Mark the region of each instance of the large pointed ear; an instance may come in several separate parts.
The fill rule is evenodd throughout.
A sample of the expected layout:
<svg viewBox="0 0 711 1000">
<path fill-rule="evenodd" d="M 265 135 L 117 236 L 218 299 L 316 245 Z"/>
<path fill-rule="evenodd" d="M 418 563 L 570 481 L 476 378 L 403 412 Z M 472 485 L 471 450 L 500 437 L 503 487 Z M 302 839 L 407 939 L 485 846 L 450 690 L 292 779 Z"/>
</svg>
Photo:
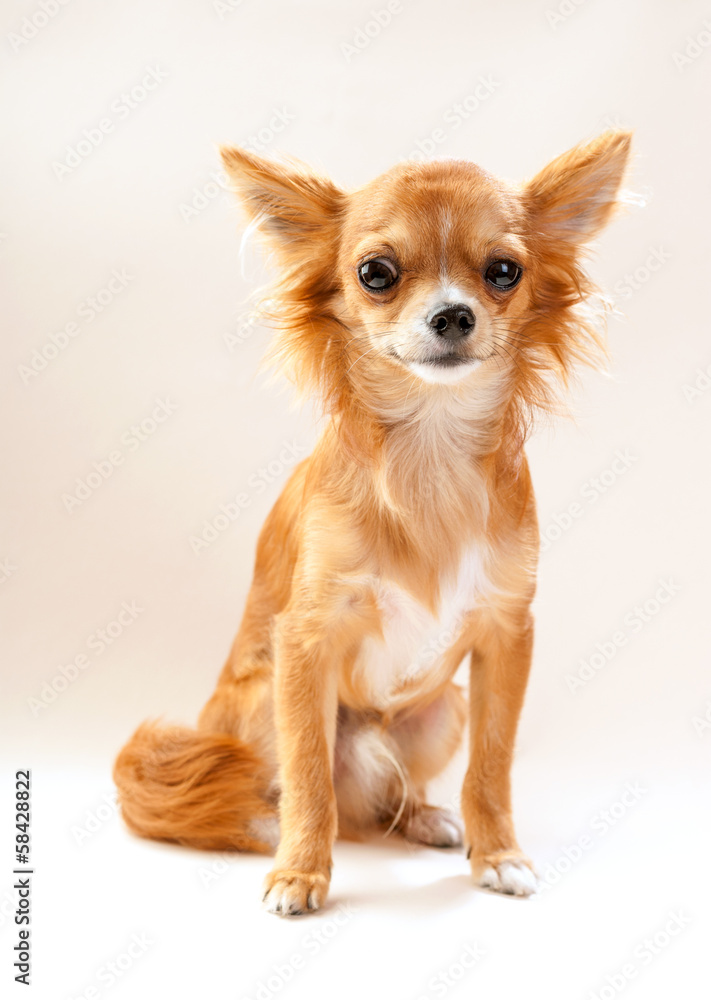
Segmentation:
<svg viewBox="0 0 711 1000">
<path fill-rule="evenodd" d="M 576 244 L 592 240 L 606 224 L 618 203 L 618 194 L 630 153 L 632 132 L 611 129 L 588 143 L 581 143 L 555 159 L 524 186 L 523 197 L 535 230 L 545 236 Z"/>
<path fill-rule="evenodd" d="M 328 179 L 320 176 L 296 160 L 277 162 L 236 147 L 221 147 L 220 154 L 226 171 L 250 219 L 278 250 L 300 252 L 312 241 L 322 237 L 335 226 L 345 203 L 345 194 Z"/>
</svg>

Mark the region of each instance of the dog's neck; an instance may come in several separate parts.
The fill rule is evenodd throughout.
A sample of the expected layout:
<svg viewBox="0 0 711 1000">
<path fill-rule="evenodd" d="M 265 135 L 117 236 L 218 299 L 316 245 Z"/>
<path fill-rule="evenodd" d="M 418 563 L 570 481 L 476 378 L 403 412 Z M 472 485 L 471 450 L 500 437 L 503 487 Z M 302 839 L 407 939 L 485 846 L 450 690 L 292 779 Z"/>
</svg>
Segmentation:
<svg viewBox="0 0 711 1000">
<path fill-rule="evenodd" d="M 480 476 L 482 468 L 508 441 L 504 440 L 510 432 L 513 380 L 505 373 L 492 369 L 479 371 L 457 384 L 416 384 L 394 398 L 379 387 L 368 396 L 369 409 L 379 428 L 382 444 L 377 464 L 380 477 L 386 481 L 390 493 L 398 499 L 398 506 L 427 505 L 434 491 L 444 491 L 445 497 L 470 488 L 472 476 Z"/>
<path fill-rule="evenodd" d="M 469 384 L 417 386 L 397 403 L 386 395 L 369 395 L 367 413 L 360 406 L 353 415 L 353 426 L 358 425 L 358 437 L 369 454 L 356 475 L 381 511 L 381 517 L 389 532 L 408 539 L 408 546 L 428 546 L 438 540 L 441 553 L 450 551 L 452 558 L 476 536 L 484 537 L 495 491 L 501 484 L 501 469 L 515 462 L 522 445 L 515 438 L 511 414 L 512 380 L 496 373 L 484 373 L 484 378 L 473 377 Z M 342 428 L 348 437 L 348 414 L 344 414 Z"/>
<path fill-rule="evenodd" d="M 315 474 L 326 482 L 328 490 L 340 498 L 348 522 L 361 527 L 364 550 L 383 577 L 394 580 L 428 608 L 436 609 L 442 581 L 456 573 L 467 550 L 476 547 L 485 562 L 517 484 L 523 450 L 514 417 L 512 382 L 502 375 L 500 380 L 482 379 L 451 393 L 449 386 L 429 386 L 418 396 L 410 392 L 406 406 L 374 405 L 374 396 L 353 393 L 333 415 L 315 455 Z"/>
</svg>

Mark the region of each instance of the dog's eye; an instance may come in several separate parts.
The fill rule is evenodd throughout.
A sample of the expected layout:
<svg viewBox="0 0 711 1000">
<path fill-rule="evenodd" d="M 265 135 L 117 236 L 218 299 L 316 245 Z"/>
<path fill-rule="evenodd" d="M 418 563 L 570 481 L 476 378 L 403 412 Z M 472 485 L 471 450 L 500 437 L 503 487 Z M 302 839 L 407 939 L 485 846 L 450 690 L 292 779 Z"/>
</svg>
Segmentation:
<svg viewBox="0 0 711 1000">
<path fill-rule="evenodd" d="M 383 258 L 376 258 L 360 265 L 358 272 L 361 283 L 371 291 L 382 291 L 393 285 L 398 277 L 398 273 L 394 265 L 389 261 Z"/>
<path fill-rule="evenodd" d="M 522 274 L 522 269 L 516 264 L 511 261 L 503 260 L 497 260 L 489 265 L 485 273 L 485 277 L 488 282 L 499 289 L 509 289 L 515 286 L 519 281 Z"/>
</svg>

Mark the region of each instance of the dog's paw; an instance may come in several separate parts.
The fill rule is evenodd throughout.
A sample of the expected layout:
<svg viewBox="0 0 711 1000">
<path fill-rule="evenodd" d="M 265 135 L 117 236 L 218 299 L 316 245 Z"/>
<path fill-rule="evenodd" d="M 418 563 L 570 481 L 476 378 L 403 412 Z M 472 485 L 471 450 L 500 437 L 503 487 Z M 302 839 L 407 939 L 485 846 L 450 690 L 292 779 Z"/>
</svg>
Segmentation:
<svg viewBox="0 0 711 1000">
<path fill-rule="evenodd" d="M 435 847 L 454 847 L 461 846 L 463 839 L 463 829 L 462 824 L 457 814 L 448 809 L 429 806 L 422 806 L 404 823 L 402 830 L 403 836 L 410 841 Z"/>
<path fill-rule="evenodd" d="M 472 866 L 475 883 L 482 888 L 499 893 L 521 897 L 526 897 L 535 893 L 538 888 L 538 879 L 530 862 L 525 857 L 508 855 L 500 858 L 489 857 Z"/>
<path fill-rule="evenodd" d="M 328 891 L 329 881 L 326 875 L 316 872 L 305 872 L 289 870 L 273 870 L 267 878 L 263 900 L 264 906 L 268 912 L 284 916 L 293 916 L 320 909 L 325 901 Z"/>
</svg>

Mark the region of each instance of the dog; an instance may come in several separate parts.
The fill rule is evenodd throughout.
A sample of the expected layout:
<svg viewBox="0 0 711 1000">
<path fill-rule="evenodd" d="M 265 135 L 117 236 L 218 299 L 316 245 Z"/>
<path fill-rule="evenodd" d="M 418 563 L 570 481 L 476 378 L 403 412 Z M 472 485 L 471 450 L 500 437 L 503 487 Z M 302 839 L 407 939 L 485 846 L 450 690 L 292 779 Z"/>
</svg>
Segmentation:
<svg viewBox="0 0 711 1000">
<path fill-rule="evenodd" d="M 606 347 L 592 308 L 597 292 L 583 268 L 584 247 L 607 223 L 617 207 L 630 152 L 631 133 L 613 129 L 562 154 L 523 185 L 501 181 L 471 162 L 453 159 L 401 163 L 359 190 L 347 192 L 294 159 L 277 162 L 238 148 L 222 148 L 223 163 L 251 223 L 275 257 L 279 273 L 264 310 L 278 330 L 272 356 L 304 394 L 319 398 L 328 420 L 313 453 L 296 467 L 260 531 L 251 590 L 234 646 L 195 730 L 145 723 L 119 753 L 114 772 L 125 822 L 139 835 L 210 849 L 277 851 L 263 901 L 273 914 L 296 915 L 323 906 L 331 879 L 332 847 L 337 834 L 359 837 L 372 830 L 396 830 L 410 841 L 440 847 L 465 846 L 475 884 L 498 892 L 527 897 L 538 884 L 531 862 L 518 845 L 512 820 L 510 774 L 515 738 L 531 663 L 539 530 L 524 444 L 536 413 L 555 411 L 561 391 L 580 363 L 597 364 Z M 470 727 L 468 764 L 461 794 L 461 817 L 427 803 L 426 787 L 456 753 L 467 721 Z M 466 656 L 469 660 L 469 699 L 452 678 Z"/>
</svg>

